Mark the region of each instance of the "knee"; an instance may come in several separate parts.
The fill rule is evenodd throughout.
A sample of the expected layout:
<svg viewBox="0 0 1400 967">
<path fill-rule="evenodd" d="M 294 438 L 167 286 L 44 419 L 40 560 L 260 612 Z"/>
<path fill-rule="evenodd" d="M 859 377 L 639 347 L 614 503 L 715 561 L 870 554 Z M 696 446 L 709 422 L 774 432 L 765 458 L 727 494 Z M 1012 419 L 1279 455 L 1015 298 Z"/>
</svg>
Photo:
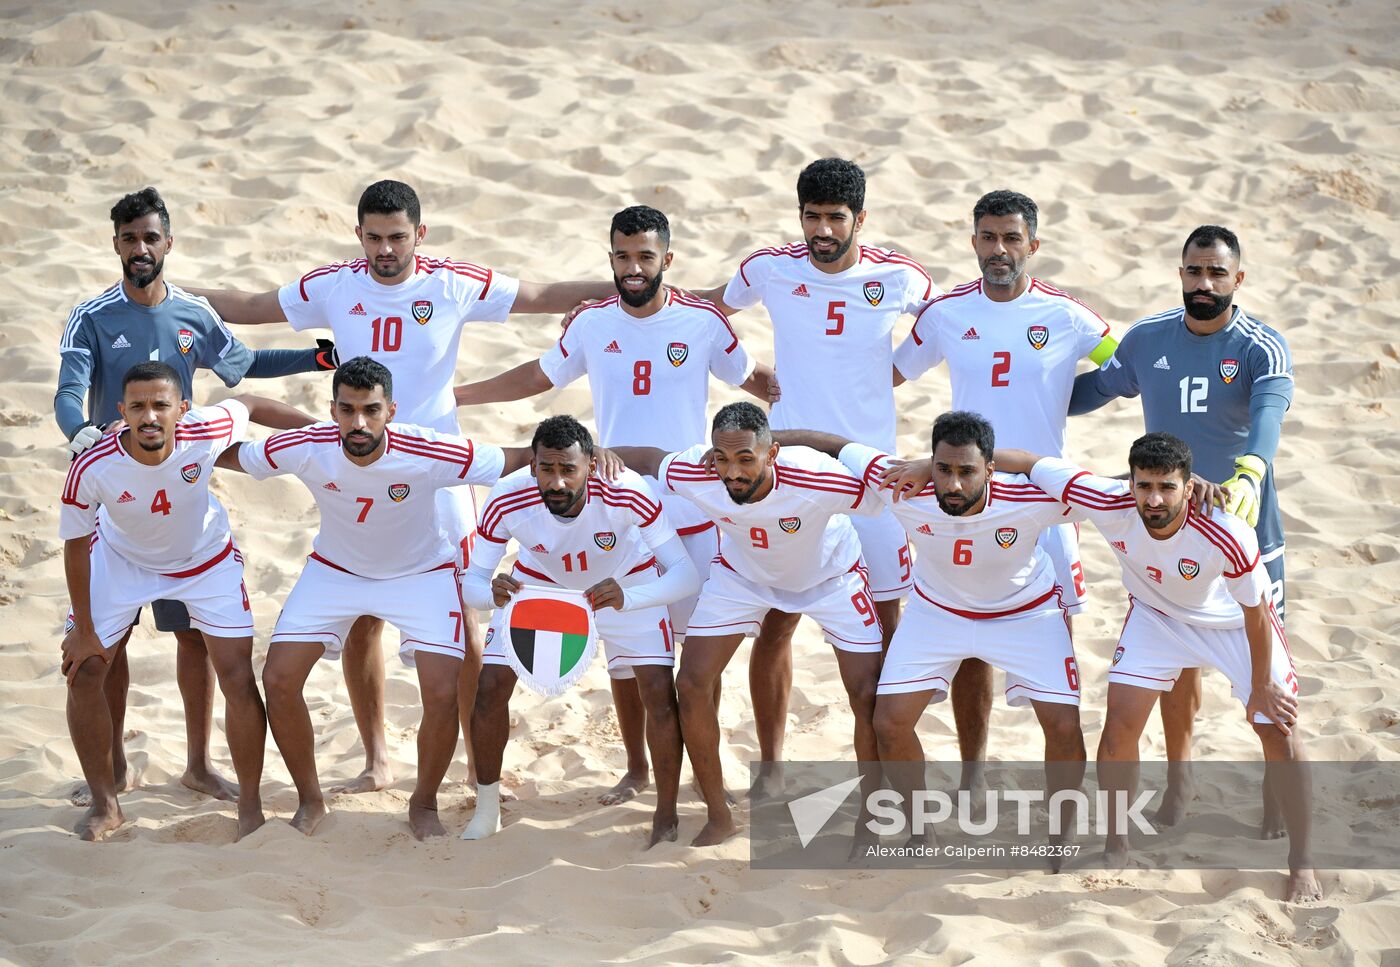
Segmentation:
<svg viewBox="0 0 1400 967">
<path fill-rule="evenodd" d="M 300 695 L 304 680 L 292 669 L 270 657 L 263 670 L 262 679 L 264 691 L 270 701 L 291 699 Z"/>
<path fill-rule="evenodd" d="M 886 704 L 877 702 L 873 713 L 873 725 L 878 745 L 883 748 L 894 745 L 914 730 L 914 724 L 907 715 L 902 714 Z"/>
<path fill-rule="evenodd" d="M 251 691 L 256 691 L 256 679 L 250 661 L 232 662 L 216 668 L 217 676 L 221 692 L 227 698 L 239 698 L 246 695 Z"/>
<path fill-rule="evenodd" d="M 1044 729 L 1047 742 L 1059 747 L 1077 747 L 1083 745 L 1083 736 L 1077 706 L 1060 706 L 1064 710 L 1046 718 Z"/>
<path fill-rule="evenodd" d="M 444 679 L 434 679 L 420 682 L 420 692 L 422 701 L 425 707 L 432 707 L 438 710 L 449 706 L 455 709 L 458 693 L 456 676 Z"/>
<path fill-rule="evenodd" d="M 71 680 L 70 689 L 75 692 L 99 692 L 103 689 L 110 667 L 110 654 L 105 662 L 102 657 L 94 655 L 85 660 L 79 667 Z"/>
<path fill-rule="evenodd" d="M 700 707 L 708 707 L 713 703 L 714 679 L 707 674 L 702 674 L 691 668 L 683 666 L 677 675 L 676 684 L 677 697 L 682 710 Z"/>
<path fill-rule="evenodd" d="M 872 719 L 876 713 L 878 680 L 875 676 L 847 684 L 848 699 L 853 710 L 859 717 L 868 721 Z"/>
<path fill-rule="evenodd" d="M 474 710 L 485 712 L 505 706 L 508 702 L 514 687 L 514 679 L 503 666 L 487 665 L 482 668 L 477 682 L 475 698 Z"/>
</svg>

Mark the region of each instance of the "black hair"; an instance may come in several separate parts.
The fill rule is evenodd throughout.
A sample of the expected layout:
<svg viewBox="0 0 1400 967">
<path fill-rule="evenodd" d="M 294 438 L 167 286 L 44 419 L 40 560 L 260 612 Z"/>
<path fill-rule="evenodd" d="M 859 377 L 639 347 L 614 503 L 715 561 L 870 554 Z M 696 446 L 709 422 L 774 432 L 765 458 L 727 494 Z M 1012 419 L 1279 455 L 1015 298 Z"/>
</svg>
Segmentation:
<svg viewBox="0 0 1400 967">
<path fill-rule="evenodd" d="M 771 440 L 771 432 L 767 417 L 763 410 L 754 404 L 747 402 L 735 402 L 724 406 L 716 414 L 712 423 L 712 432 L 753 432 L 759 441 Z"/>
<path fill-rule="evenodd" d="M 138 191 L 125 195 L 111 208 L 110 213 L 115 233 L 121 226 L 153 213 L 158 213 L 163 233 L 167 236 L 170 234 L 170 219 L 165 203 L 156 188 L 149 186 Z"/>
<path fill-rule="evenodd" d="M 1181 439 L 1171 434 L 1159 431 L 1146 434 L 1134 441 L 1130 449 L 1128 459 L 1130 471 L 1145 470 L 1170 472 L 1180 470 L 1184 478 L 1189 480 L 1192 466 L 1192 453 L 1189 446 Z"/>
<path fill-rule="evenodd" d="M 332 399 L 336 397 L 339 389 L 342 385 L 361 390 L 371 390 L 376 386 L 382 386 L 386 400 L 392 401 L 393 397 L 392 376 L 388 368 L 374 359 L 362 355 L 350 359 L 341 363 L 335 371 L 332 382 Z"/>
<path fill-rule="evenodd" d="M 178 371 L 168 364 L 160 361 L 149 360 L 135 364 L 127 370 L 122 380 L 122 388 L 124 392 L 128 385 L 134 382 L 157 381 L 168 381 L 183 397 L 183 385 Z"/>
<path fill-rule="evenodd" d="M 610 226 L 609 241 L 611 246 L 615 235 L 619 232 L 625 236 L 632 236 L 654 231 L 659 235 L 664 249 L 668 248 L 671 235 L 668 219 L 665 214 L 656 209 L 643 205 L 637 205 L 623 209 L 614 215 Z"/>
<path fill-rule="evenodd" d="M 976 203 L 973 210 L 973 226 L 975 232 L 980 219 L 985 216 L 1020 215 L 1026 223 L 1029 239 L 1036 238 L 1038 223 L 1038 207 L 1034 201 L 1026 195 L 1005 189 L 999 189 L 984 194 Z"/>
<path fill-rule="evenodd" d="M 577 444 L 585 457 L 590 457 L 594 451 L 593 439 L 587 428 L 572 416 L 566 415 L 555 415 L 545 419 L 537 427 L 531 441 L 531 451 L 537 453 L 542 448 L 564 451 Z"/>
<path fill-rule="evenodd" d="M 967 411 L 950 411 L 942 414 L 934 421 L 931 438 L 931 454 L 935 452 L 940 442 L 946 442 L 953 446 L 958 447 L 974 444 L 987 462 L 992 460 L 995 446 L 995 437 L 991 423 L 979 414 Z"/>
<path fill-rule="evenodd" d="M 804 209 L 809 204 L 843 205 L 849 208 L 854 216 L 864 210 L 866 180 L 864 171 L 854 162 L 837 158 L 824 158 L 813 162 L 803 169 L 797 180 L 797 190 L 799 209 Z"/>
<path fill-rule="evenodd" d="M 1224 243 L 1237 261 L 1241 259 L 1241 250 L 1238 238 L 1235 233 L 1226 228 L 1216 225 L 1201 225 L 1194 229 L 1187 238 L 1182 248 L 1182 257 L 1184 262 L 1188 251 L 1192 247 L 1210 248 L 1219 243 Z"/>
<path fill-rule="evenodd" d="M 418 196 L 412 187 L 402 182 L 391 180 L 381 180 L 366 188 L 359 199 L 357 210 L 357 223 L 362 224 L 367 214 L 391 215 L 402 211 L 416 228 L 421 222 L 421 208 Z"/>
</svg>

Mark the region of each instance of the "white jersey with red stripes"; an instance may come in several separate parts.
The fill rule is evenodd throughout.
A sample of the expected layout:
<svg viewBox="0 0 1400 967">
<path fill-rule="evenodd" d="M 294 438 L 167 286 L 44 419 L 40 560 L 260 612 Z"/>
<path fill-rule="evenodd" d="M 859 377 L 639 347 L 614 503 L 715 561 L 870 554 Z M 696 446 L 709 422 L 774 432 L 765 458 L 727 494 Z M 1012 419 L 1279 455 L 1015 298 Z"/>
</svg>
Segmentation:
<svg viewBox="0 0 1400 967">
<path fill-rule="evenodd" d="M 895 446 L 896 424 L 892 382 L 893 330 L 901 314 L 914 314 L 938 292 L 926 270 L 916 260 L 886 249 L 860 245 L 860 258 L 849 270 L 827 274 L 811 262 L 805 242 L 763 249 L 747 256 L 726 288 L 723 301 L 738 310 L 764 304 L 773 325 L 775 368 L 783 390 L 781 400 L 772 407 L 771 422 L 774 429 L 807 428 L 838 434 L 891 451 Z"/>
<path fill-rule="evenodd" d="M 1036 278 L 1031 280 L 1024 294 L 1009 302 L 996 302 L 985 296 L 981 279 L 959 286 L 932 301 L 919 315 L 908 336 L 895 353 L 894 365 L 910 381 L 942 362 L 948 363 L 953 409 L 979 413 L 993 425 L 998 446 L 1058 456 L 1063 454 L 1068 407 L 1078 360 L 1090 354 L 1109 333 L 1109 325 L 1084 303 Z"/>
<path fill-rule="evenodd" d="M 1207 519 L 1187 506 L 1185 523 L 1169 539 L 1155 539 L 1140 518 L 1128 481 L 1099 477 L 1067 460 L 1048 458 L 1038 461 L 1030 475 L 1039 486 L 1085 514 L 1111 546 L 1119 561 L 1124 584 L 1132 598 L 1177 620 L 1202 627 L 1235 628 L 1244 626 L 1241 605 L 1256 606 L 1270 587 L 1253 529 L 1236 516 L 1219 511 Z"/>
<path fill-rule="evenodd" d="M 532 471 L 527 466 L 501 479 L 493 488 L 481 514 L 472 566 L 492 573 L 505 555 L 512 537 L 518 544 L 517 572 L 526 580 L 544 580 L 573 590 L 585 590 L 610 576 L 620 582 L 630 575 L 649 571 L 655 564 L 654 550 L 677 536 L 665 516 L 654 488 L 640 475 L 628 469 L 612 482 L 589 477 L 584 505 L 575 518 L 557 517 L 547 509 Z"/>
<path fill-rule="evenodd" d="M 327 422 L 276 434 L 265 441 L 244 446 L 239 455 L 242 467 L 257 480 L 288 473 L 297 477 L 310 491 L 320 511 L 320 527 L 313 541 L 312 557 L 338 569 L 367 578 L 393 578 L 424 572 L 456 560 L 456 549 L 440 524 L 435 502 L 438 489 L 466 484 L 494 485 L 505 465 L 502 449 L 418 426 L 394 423 L 385 428 L 386 444 L 380 458 L 366 466 L 356 465 L 343 452 L 338 425 Z"/>
<path fill-rule="evenodd" d="M 174 450 L 162 463 L 151 467 L 134 459 L 126 448 L 138 446 L 130 429 L 106 436 L 71 464 L 62 496 L 60 535 L 65 541 L 98 532 L 100 539 L 127 561 L 160 574 L 175 575 L 206 564 L 230 547 L 231 535 L 227 512 L 208 487 L 217 457 L 247 433 L 248 408 L 235 399 L 224 403 L 191 409 L 176 426 Z"/>
<path fill-rule="evenodd" d="M 993 473 L 987 482 L 985 507 L 977 514 L 950 516 L 939 507 L 932 482 L 916 495 L 893 502 L 893 490 L 879 488 L 879 476 L 895 459 L 863 444 L 849 444 L 841 452 L 841 463 L 866 482 L 866 487 L 888 505 L 904 527 L 914 548 L 915 592 L 928 601 L 958 615 L 973 618 L 1001 617 L 1038 608 L 1059 606 L 1054 564 L 1037 543 L 1044 529 L 1083 518 L 1020 474 Z"/>
<path fill-rule="evenodd" d="M 319 267 L 279 290 L 280 307 L 293 329 L 328 328 L 333 332 L 340 359 L 366 355 L 387 366 L 393 377 L 397 421 L 454 434 L 459 432 L 453 388 L 461 331 L 465 322 L 500 322 L 506 320 L 518 293 L 519 281 L 475 264 L 416 255 L 414 273 L 398 285 L 378 283 L 365 258 Z"/>
<path fill-rule="evenodd" d="M 719 560 L 749 581 L 784 591 L 803 591 L 848 571 L 860 562 L 860 543 L 847 514 L 875 515 L 884 507 L 840 462 L 807 447 L 782 447 L 772 471 L 775 477 L 771 491 L 761 500 L 740 504 L 732 499 L 719 476 L 702 463 L 711 446 L 703 444 L 669 455 L 662 461 L 658 476 L 664 487 L 691 500 L 717 523 L 721 534 Z"/>
</svg>

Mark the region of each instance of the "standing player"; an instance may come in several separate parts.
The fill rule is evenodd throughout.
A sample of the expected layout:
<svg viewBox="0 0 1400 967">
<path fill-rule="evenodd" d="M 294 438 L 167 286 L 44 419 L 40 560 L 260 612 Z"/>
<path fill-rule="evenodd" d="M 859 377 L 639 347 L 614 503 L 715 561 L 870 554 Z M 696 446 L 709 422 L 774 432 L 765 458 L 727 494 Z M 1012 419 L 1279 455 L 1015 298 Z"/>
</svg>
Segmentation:
<svg viewBox="0 0 1400 967">
<path fill-rule="evenodd" d="M 61 364 L 53 411 L 74 456 L 100 441 L 105 427 L 117 420 L 124 376 L 135 363 L 158 360 L 175 368 L 181 398 L 190 400 L 195 369 L 211 369 L 230 387 L 247 377 L 274 377 L 334 368 L 332 343 L 303 350 L 251 350 L 234 338 L 208 302 L 164 280 L 164 262 L 174 245 L 168 210 L 156 188 L 148 187 L 123 197 L 112 207 L 113 247 L 121 263 L 123 279 L 100 295 L 73 308 L 60 341 Z M 184 705 L 187 733 L 187 765 L 181 780 L 184 786 L 220 799 L 236 798 L 238 788 L 214 771 L 208 758 L 214 698 L 214 675 L 204 640 L 180 602 L 159 600 L 151 603 L 157 629 L 175 634 L 177 679 Z M 124 696 L 129 672 L 124 648 L 115 654 L 108 678 Z M 118 763 L 117 788 L 125 790 L 135 784 L 120 753 L 120 730 L 112 754 Z"/>
<path fill-rule="evenodd" d="M 587 375 L 602 447 L 652 446 L 671 451 L 683 449 L 705 436 L 710 374 L 767 402 L 778 400 L 777 386 L 770 366 L 754 364 L 723 314 L 710 303 L 687 296 L 662 282 L 672 262 L 669 222 L 663 213 L 647 206 L 635 206 L 616 213 L 609 228 L 610 258 L 617 296 L 580 311 L 555 346 L 542 357 L 490 379 L 456 388 L 457 403 L 469 405 L 529 398 Z M 629 800 L 648 785 L 649 771 L 644 740 L 645 709 L 631 665 L 609 665 L 610 680 L 628 764 L 626 775 L 599 800 L 607 804 Z M 718 547 L 713 521 L 687 500 L 665 490 L 661 500 L 700 576 L 707 574 Z M 695 596 L 670 605 L 671 622 L 678 640 L 683 639 Z"/>
<path fill-rule="evenodd" d="M 855 162 L 825 157 L 806 166 L 796 183 L 803 242 L 758 250 L 745 259 L 725 289 L 701 294 L 719 303 L 727 315 L 763 303 L 773 323 L 775 369 L 781 376 L 784 394 L 771 413 L 774 428 L 812 428 L 868 443 L 886 452 L 894 451 L 896 427 L 893 385 L 900 380 L 894 366 L 892 331 L 900 315 L 916 313 L 937 291 L 924 268 L 906 255 L 858 243 L 865 218 L 865 174 Z M 898 624 L 900 601 L 908 594 L 912 572 L 906 538 L 897 521 L 884 510 L 876 516 L 853 519 L 887 645 Z M 754 680 L 754 702 L 762 760 L 777 763 L 781 754 L 791 680 L 791 638 L 798 616 L 773 614 L 754 649 L 773 652 L 762 664 L 775 670 L 775 678 Z"/>
<path fill-rule="evenodd" d="M 367 355 L 391 369 L 398 387 L 400 421 L 455 435 L 459 433 L 452 392 L 462 330 L 467 322 L 503 322 L 511 312 L 561 312 L 587 298 L 603 298 L 610 290 L 605 283 L 576 282 L 544 284 L 521 281 L 472 263 L 427 257 L 417 251 L 427 234 L 417 193 L 403 182 L 384 180 L 367 187 L 358 203 L 356 233 L 366 257 L 319 267 L 282 288 L 258 294 L 229 291 L 202 292 L 230 322 L 249 324 L 288 321 L 295 330 L 323 328 L 333 331 L 344 357 Z M 345 678 L 366 754 L 365 772 L 337 791 L 362 792 L 385 788 L 392 780 L 383 723 L 385 670 L 380 641 L 383 622 L 365 617 L 345 644 Z M 477 519 L 471 487 L 440 491 L 440 516 L 465 565 Z M 463 667 L 462 696 L 464 715 L 471 709 L 482 647 L 474 616 L 467 619 L 467 656 Z"/>
<path fill-rule="evenodd" d="M 716 845 L 737 831 L 725 793 L 719 751 L 719 725 L 713 696 L 723 671 L 744 638 L 757 635 L 764 616 L 771 610 L 814 618 L 833 647 L 855 720 L 854 745 L 858 762 L 873 762 L 878 755 L 872 721 L 882 646 L 881 628 L 865 577 L 858 539 L 847 514 L 876 514 L 883 508 L 857 478 L 832 458 L 798 446 L 779 452 L 762 409 L 743 401 L 720 408 L 712 423 L 711 445 L 702 443 L 677 454 L 650 448 L 618 448 L 617 455 L 638 472 L 657 476 L 667 489 L 691 500 L 718 523 L 722 542 L 691 619 L 677 683 L 685 745 L 708 810 L 708 821 L 691 845 Z M 879 777 L 869 776 L 863 784 L 870 793 Z M 705 462 L 712 452 L 713 469 Z"/>
<path fill-rule="evenodd" d="M 1281 620 L 1285 606 L 1284 537 L 1272 470 L 1284 415 L 1292 401 L 1294 385 L 1289 347 L 1283 336 L 1233 305 L 1234 295 L 1244 281 L 1238 237 L 1226 228 L 1207 224 L 1194 229 L 1184 244 L 1179 275 L 1183 288 L 1183 305 L 1136 322 L 1102 368 L 1077 377 L 1069 413 L 1088 413 L 1116 397 L 1142 396 L 1145 430 L 1169 432 L 1185 441 L 1196 456 L 1198 473 L 1210 480 L 1224 481 L 1230 495 L 1227 507 L 1253 525 L 1270 585 L 1270 598 Z M 1179 822 L 1194 795 L 1189 769 L 1194 718 L 1201 703 L 1200 669 L 1187 668 L 1172 689 L 1161 696 L 1161 707 L 1170 771 L 1169 789 L 1154 819 L 1168 826 Z M 1282 835 L 1282 818 L 1269 803 L 1270 824 L 1275 835 Z"/>
<path fill-rule="evenodd" d="M 880 755 L 906 804 L 924 775 L 924 757 L 916 726 L 926 706 L 945 697 L 962 662 L 972 657 L 1006 671 L 1008 706 L 1032 706 L 1044 733 L 1047 784 L 1050 790 L 1079 788 L 1086 756 L 1079 714 L 1079 678 L 1061 589 L 1053 566 L 1038 540 L 1043 530 L 1080 518 L 1021 475 L 993 472 L 993 427 L 976 413 L 950 412 L 937 417 L 932 428 L 932 482 L 912 497 L 898 498 L 895 491 L 881 489 L 879 476 L 895 462 L 890 455 L 840 437 L 806 431 L 782 431 L 775 435 L 782 444 L 809 446 L 835 456 L 890 506 L 914 545 L 914 596 L 890 645 L 880 673 L 874 717 Z M 1064 815 L 1052 842 L 1063 842 L 1071 825 Z M 1052 857 L 1052 868 L 1058 869 L 1063 858 Z"/>
<path fill-rule="evenodd" d="M 396 625 L 401 633 L 400 659 L 417 670 L 424 714 L 418 730 L 419 776 L 409 804 L 409 826 L 417 839 L 446 834 L 437 816 L 436 794 L 451 760 L 457 737 L 457 685 L 464 656 L 466 617 L 457 583 L 459 557 L 438 520 L 437 489 L 495 482 L 501 474 L 525 465 L 531 452 L 526 448 L 501 448 L 394 421 L 393 379 L 385 366 L 364 356 L 345 361 L 333 377 L 332 421 L 276 435 L 261 443 L 236 446 L 218 464 L 259 478 L 292 473 L 310 489 L 320 512 L 320 526 L 307 564 L 285 603 L 273 633 L 263 676 L 272 733 L 297 787 L 300 805 L 290 824 L 310 836 L 328 812 L 316 772 L 312 723 L 302 692 L 307 677 L 320 657 L 339 658 L 352 623 L 365 613 Z"/>
<path fill-rule="evenodd" d="M 630 470 L 606 484 L 597 477 L 592 437 L 572 416 L 553 416 L 539 424 L 531 444 L 532 464 L 498 481 L 484 508 L 473 560 L 462 581 L 463 598 L 471 607 L 502 609 L 511 596 L 527 584 L 559 586 L 587 592 L 610 670 L 625 667 L 633 671 L 645 712 L 647 741 L 656 764 L 658 798 L 648 847 L 677 836 L 676 806 L 682 745 L 674 682 L 674 636 L 666 605 L 697 593 L 701 581 L 650 483 Z M 488 634 L 472 729 L 479 782 L 476 812 L 462 838 L 480 839 L 499 831 L 499 781 L 502 758 L 509 731 L 509 700 L 518 677 L 507 662 L 504 611 L 498 609 Z M 520 555 L 511 572 L 491 577 L 514 537 Z"/>
<path fill-rule="evenodd" d="M 998 462 L 1029 472 L 1034 483 L 1086 515 L 1115 550 L 1129 597 L 1129 608 L 1109 675 L 1108 706 L 1098 756 L 1108 788 L 1127 788 L 1135 782 L 1139 739 L 1158 695 L 1170 689 L 1185 668 L 1211 664 L 1226 674 L 1264 748 L 1269 784 L 1289 787 L 1280 798 L 1290 840 L 1288 901 L 1320 899 L 1321 894 L 1309 855 L 1310 792 L 1305 775 L 1295 770 L 1304 757 L 1296 726 L 1298 685 L 1283 629 L 1269 596 L 1269 585 L 1253 529 L 1231 514 L 1202 517 L 1184 500 L 1193 459 L 1189 446 L 1170 434 L 1155 431 L 1135 440 L 1129 454 L 1130 480 L 1099 478 L 1068 461 L 1031 454 L 998 452 Z M 1106 845 L 1110 860 L 1127 863 L 1127 836 L 1110 836 Z M 1130 767 L 1102 768 L 1108 763 L 1127 763 Z"/>
<path fill-rule="evenodd" d="M 1108 358 L 1116 345 L 1105 322 L 1082 302 L 1030 275 L 1027 266 L 1038 250 L 1038 207 L 1030 197 L 1000 189 L 982 196 L 974 207 L 972 244 L 982 276 L 937 298 L 924 309 L 894 356 L 896 384 L 917 378 L 941 362 L 948 364 L 954 410 L 976 412 L 990 421 L 998 439 L 1006 445 L 1059 455 L 1063 452 L 1068 407 L 1078 361 L 1086 356 L 1098 363 Z M 984 759 L 992 688 L 989 668 L 970 661 L 959 675 L 967 687 L 954 690 L 954 710 L 964 763 Z M 1044 531 L 1039 540 L 1053 564 L 1069 615 L 1081 612 L 1086 588 L 1079 557 L 1076 525 L 1067 523 Z"/>
<path fill-rule="evenodd" d="M 123 377 L 117 409 L 127 427 L 101 439 L 73 462 L 64 487 L 60 525 L 71 611 L 63 647 L 62 669 L 68 681 L 67 715 L 70 733 L 91 794 L 91 806 L 74 829 L 85 840 L 98 840 L 125 822 L 118 799 L 126 769 L 123 728 L 127 693 L 125 647 L 141 607 L 159 599 L 182 603 L 210 656 L 226 700 L 228 739 L 239 784 L 238 839 L 264 823 L 259 788 L 266 720 L 251 664 L 253 621 L 244 583 L 242 558 L 233 542 L 225 509 L 208 489 L 216 458 L 245 432 L 249 419 L 280 428 L 302 425 L 305 416 L 287 406 L 250 396 L 192 410 L 181 394 L 182 375 L 166 363 L 146 360 L 131 367 Z"/>
</svg>

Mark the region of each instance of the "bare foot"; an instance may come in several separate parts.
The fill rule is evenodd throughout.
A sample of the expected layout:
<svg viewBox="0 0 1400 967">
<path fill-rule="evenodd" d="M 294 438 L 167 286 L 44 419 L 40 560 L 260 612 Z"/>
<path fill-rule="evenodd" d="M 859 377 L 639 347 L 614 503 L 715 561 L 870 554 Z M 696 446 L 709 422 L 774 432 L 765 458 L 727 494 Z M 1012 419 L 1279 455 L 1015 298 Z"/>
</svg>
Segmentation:
<svg viewBox="0 0 1400 967">
<path fill-rule="evenodd" d="M 408 820 L 412 833 L 417 840 L 422 841 L 432 837 L 445 836 L 447 831 L 440 821 L 436 807 L 430 807 L 420 806 L 410 803 Z"/>
<path fill-rule="evenodd" d="M 704 847 L 716 845 L 737 834 L 738 828 L 731 816 L 723 820 L 712 819 L 706 823 L 700 832 L 692 841 L 691 845 L 695 847 Z"/>
<path fill-rule="evenodd" d="M 331 795 L 344 794 L 363 794 L 383 790 L 392 784 L 393 780 L 392 772 L 388 764 L 368 767 L 356 777 L 333 787 L 329 791 Z"/>
<path fill-rule="evenodd" d="M 84 841 L 96 842 L 101 840 L 125 823 L 125 818 L 117 801 L 113 799 L 108 803 L 100 805 L 93 804 L 74 827 L 74 831 Z"/>
<path fill-rule="evenodd" d="M 785 791 L 785 781 L 782 763 L 764 763 L 760 765 L 759 774 L 755 779 L 749 793 L 749 798 L 755 802 L 778 797 Z"/>
<path fill-rule="evenodd" d="M 872 848 L 880 845 L 879 837 L 858 823 L 857 828 L 852 840 L 852 845 L 847 858 L 849 864 L 859 866 L 867 866 L 873 862 L 876 857 L 872 855 Z M 921 837 L 911 837 L 907 845 L 915 846 L 926 839 Z"/>
<path fill-rule="evenodd" d="M 221 801 L 236 801 L 239 793 L 239 787 L 212 770 L 197 770 L 187 769 L 181 779 L 181 784 L 187 788 Z"/>
<path fill-rule="evenodd" d="M 1185 817 L 1189 806 L 1195 799 L 1195 783 L 1189 772 L 1189 767 L 1181 769 L 1175 768 L 1180 763 L 1169 763 L 1169 775 L 1168 784 L 1161 806 L 1148 818 L 1159 828 L 1176 826 Z"/>
<path fill-rule="evenodd" d="M 697 780 L 692 776 L 690 787 L 694 794 L 695 798 L 703 802 L 704 798 L 702 791 Z M 728 806 L 732 807 L 737 805 L 737 799 L 726 787 L 725 792 L 725 801 Z"/>
<path fill-rule="evenodd" d="M 1104 869 L 1112 871 L 1120 871 L 1127 868 L 1129 861 L 1129 853 L 1128 844 L 1124 843 L 1107 844 L 1103 856 Z"/>
<path fill-rule="evenodd" d="M 985 818 L 987 801 L 987 788 L 985 776 L 985 762 L 979 760 L 963 761 L 959 789 L 959 802 L 961 802 L 962 792 L 968 792 L 968 808 L 965 812 L 973 822 L 981 823 Z"/>
<path fill-rule="evenodd" d="M 1288 902 L 1301 902 L 1321 900 L 1323 895 L 1314 870 L 1310 869 L 1291 870 L 1288 879 L 1287 896 Z"/>
<path fill-rule="evenodd" d="M 238 819 L 238 825 L 235 842 L 239 841 L 264 825 L 266 820 L 261 808 L 245 812 L 240 808 Z"/>
<path fill-rule="evenodd" d="M 644 774 L 640 778 L 628 773 L 613 787 L 598 797 L 598 802 L 603 805 L 613 805 L 625 802 L 634 798 L 649 786 L 649 777 Z"/>
<path fill-rule="evenodd" d="M 321 823 L 330 812 L 323 799 L 302 803 L 290 822 L 291 826 L 307 836 L 312 836 Z"/>
<path fill-rule="evenodd" d="M 128 768 L 127 763 L 123 761 L 120 769 L 114 769 L 115 788 L 118 793 L 130 792 L 139 786 L 141 779 L 141 773 L 137 770 Z M 80 807 L 87 807 L 92 805 L 92 796 L 90 787 L 85 783 L 75 787 L 69 798 L 70 804 Z"/>
<path fill-rule="evenodd" d="M 646 848 L 649 849 L 661 842 L 676 842 L 678 835 L 678 817 L 672 813 L 665 817 L 658 815 L 654 818 L 653 824 L 648 844 Z"/>
<path fill-rule="evenodd" d="M 1271 796 L 1265 796 L 1263 817 L 1261 823 L 1259 835 L 1260 839 L 1267 840 L 1284 838 L 1288 836 L 1286 822 L 1277 799 Z"/>
</svg>

